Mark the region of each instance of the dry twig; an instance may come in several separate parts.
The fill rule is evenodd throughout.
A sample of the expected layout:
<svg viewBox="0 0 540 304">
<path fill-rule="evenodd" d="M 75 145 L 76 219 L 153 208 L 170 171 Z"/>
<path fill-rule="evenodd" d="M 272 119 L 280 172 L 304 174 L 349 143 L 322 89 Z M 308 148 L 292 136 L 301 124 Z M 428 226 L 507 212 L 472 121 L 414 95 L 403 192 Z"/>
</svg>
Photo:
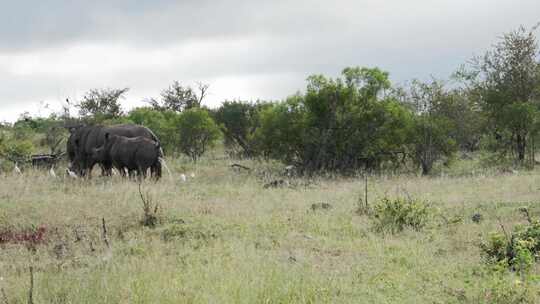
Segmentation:
<svg viewBox="0 0 540 304">
<path fill-rule="evenodd" d="M 34 280 L 34 275 L 33 266 L 30 266 L 29 270 L 30 272 L 30 285 L 28 297 L 28 304 L 33 304 L 33 298 Z"/>
<path fill-rule="evenodd" d="M 102 224 L 103 238 L 105 245 L 106 243 L 107 248 L 110 248 L 110 244 L 107 236 L 107 232 L 106 223 L 104 218 L 102 218 Z"/>
</svg>

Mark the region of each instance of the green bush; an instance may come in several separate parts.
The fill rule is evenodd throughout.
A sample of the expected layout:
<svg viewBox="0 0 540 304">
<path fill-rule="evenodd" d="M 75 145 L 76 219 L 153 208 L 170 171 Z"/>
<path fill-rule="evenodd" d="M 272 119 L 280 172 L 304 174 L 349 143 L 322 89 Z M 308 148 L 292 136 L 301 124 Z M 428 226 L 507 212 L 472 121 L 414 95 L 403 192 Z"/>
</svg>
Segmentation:
<svg viewBox="0 0 540 304">
<path fill-rule="evenodd" d="M 338 78 L 329 78 L 322 75 L 309 76 L 305 95 L 299 93 L 280 103 L 274 104 L 260 113 L 260 126 L 255 135 L 257 146 L 263 156 L 279 160 L 287 164 L 294 164 L 302 173 L 334 172 L 353 174 L 359 170 L 372 169 L 380 169 L 389 165 L 396 167 L 403 162 L 403 156 L 405 152 L 405 144 L 411 125 L 411 112 L 395 98 L 384 92 L 391 89 L 387 73 L 375 68 L 346 68 Z"/>
<path fill-rule="evenodd" d="M 22 162 L 27 159 L 31 155 L 34 150 L 34 145 L 28 140 L 21 140 L 9 139 L 2 138 L 4 139 L 0 139 L 0 157 L 11 161 Z"/>
<path fill-rule="evenodd" d="M 487 261 L 492 264 L 502 262 L 507 265 L 507 259 L 510 254 L 508 253 L 509 247 L 509 243 L 506 236 L 501 233 L 491 233 L 486 241 L 480 244 L 480 247 Z"/>
<path fill-rule="evenodd" d="M 260 125 L 260 112 L 266 108 L 272 107 L 272 103 L 260 102 L 253 103 L 238 101 L 225 101 L 213 114 L 215 121 L 219 124 L 224 136 L 224 144 L 228 152 L 232 155 L 243 157 L 252 157 L 257 154 L 255 142 L 255 134 Z"/>
<path fill-rule="evenodd" d="M 166 110 L 160 111 L 147 107 L 139 107 L 141 108 L 136 108 L 130 111 L 126 118 L 129 122 L 145 126 L 152 130 L 159 139 L 162 147 L 165 151 L 165 154 L 172 154 L 177 152 L 179 144 L 179 138 L 177 130 L 175 130 L 174 121 L 181 114 Z"/>
<path fill-rule="evenodd" d="M 449 120 L 443 117 L 434 117 L 427 115 L 419 115 L 415 117 L 409 140 L 409 148 L 411 152 L 412 159 L 415 164 L 422 169 L 422 175 L 428 175 L 431 171 L 434 164 L 439 160 L 450 160 L 457 148 L 455 141 L 450 136 L 449 130 L 453 130 L 453 126 Z"/>
<path fill-rule="evenodd" d="M 202 156 L 207 149 L 214 146 L 221 133 L 218 126 L 210 116 L 206 110 L 200 109 L 190 109 L 181 113 L 175 122 L 176 129 L 179 133 L 179 150 L 183 153 L 191 158 L 195 162 Z"/>
<path fill-rule="evenodd" d="M 492 264 L 501 264 L 521 272 L 525 272 L 529 270 L 540 256 L 540 221 L 534 221 L 524 226 L 517 226 L 510 235 L 499 233 L 492 233 L 485 242 L 481 243 L 480 247 L 487 263 Z"/>
<path fill-rule="evenodd" d="M 395 199 L 383 198 L 374 205 L 373 211 L 372 215 L 374 219 L 374 226 L 376 230 L 380 232 L 387 231 L 394 233 L 400 232 L 407 228 L 411 228 L 415 230 L 421 230 L 426 224 L 430 214 L 428 205 L 425 202 L 408 198 L 397 198 Z"/>
<path fill-rule="evenodd" d="M 487 282 L 485 282 L 486 286 L 482 289 L 482 293 L 480 297 L 475 303 L 503 304 L 524 303 L 537 303 L 535 299 L 536 297 L 526 282 L 522 282 L 518 280 L 496 273 L 492 277 L 486 278 Z"/>
</svg>

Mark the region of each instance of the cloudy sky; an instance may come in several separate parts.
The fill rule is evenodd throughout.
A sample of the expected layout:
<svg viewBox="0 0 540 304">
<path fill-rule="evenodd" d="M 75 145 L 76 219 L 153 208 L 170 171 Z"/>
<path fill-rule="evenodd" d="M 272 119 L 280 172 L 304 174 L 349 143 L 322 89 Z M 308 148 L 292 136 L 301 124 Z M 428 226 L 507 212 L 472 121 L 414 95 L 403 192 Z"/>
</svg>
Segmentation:
<svg viewBox="0 0 540 304">
<path fill-rule="evenodd" d="M 0 0 L 0 120 L 13 121 L 23 110 L 46 115 L 45 103 L 55 110 L 66 97 L 75 101 L 91 88 L 131 88 L 123 103 L 125 109 L 142 104 L 143 99 L 156 96 L 175 79 L 190 86 L 199 81 L 211 84 L 206 104 L 213 107 L 225 99 L 281 99 L 305 87 L 305 80 L 308 75 L 318 73 L 335 76 L 346 66 L 377 66 L 389 71 L 394 82 L 399 83 L 415 78 L 424 79 L 431 76 L 446 78 L 461 64 L 476 54 L 481 54 L 503 33 L 523 25 L 530 28 L 540 20 L 540 0 L 336 0 L 332 1 L 304 0 L 232 0 L 226 1 L 186 0 L 178 1 L 156 0 L 105 0 L 84 1 L 62 0 L 35 1 L 23 0 L 14 1 Z"/>
</svg>

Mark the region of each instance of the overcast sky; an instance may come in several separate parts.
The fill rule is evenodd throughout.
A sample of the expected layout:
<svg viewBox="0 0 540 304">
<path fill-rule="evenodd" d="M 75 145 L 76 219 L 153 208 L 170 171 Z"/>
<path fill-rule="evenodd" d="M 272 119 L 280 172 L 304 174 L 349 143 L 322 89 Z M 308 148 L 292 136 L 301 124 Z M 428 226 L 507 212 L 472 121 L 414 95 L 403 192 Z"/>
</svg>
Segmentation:
<svg viewBox="0 0 540 304">
<path fill-rule="evenodd" d="M 389 71 L 393 82 L 400 83 L 414 78 L 425 79 L 431 75 L 445 79 L 461 64 L 476 54 L 481 54 L 502 34 L 523 25 L 530 28 L 540 20 L 540 0 L 336 0 L 332 1 L 298 0 L 247 1 L 239 0 L 220 1 L 190 0 L 179 1 L 151 0 L 136 1 L 116 0 L 75 1 L 71 0 L 25 1 L 0 0 L 0 120 L 14 121 L 22 111 L 47 114 L 44 103 L 56 110 L 65 98 L 75 101 L 91 88 L 131 88 L 123 103 L 125 109 L 140 105 L 143 99 L 156 96 L 176 79 L 187 86 L 199 81 L 211 84 L 206 105 L 215 106 L 225 99 L 282 99 L 305 87 L 305 80 L 308 75 L 318 73 L 335 76 L 346 66 L 376 66 Z"/>
</svg>

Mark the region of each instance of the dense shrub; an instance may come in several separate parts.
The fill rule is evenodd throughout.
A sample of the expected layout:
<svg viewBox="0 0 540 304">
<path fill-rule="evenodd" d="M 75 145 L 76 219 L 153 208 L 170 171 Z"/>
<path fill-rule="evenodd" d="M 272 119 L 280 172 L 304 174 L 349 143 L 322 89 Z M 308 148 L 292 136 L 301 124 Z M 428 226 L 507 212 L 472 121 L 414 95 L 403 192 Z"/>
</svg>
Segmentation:
<svg viewBox="0 0 540 304">
<path fill-rule="evenodd" d="M 184 153 L 195 161 L 208 149 L 212 147 L 220 136 L 220 131 L 218 126 L 210 116 L 206 109 L 194 108 L 179 113 L 167 110 L 158 110 L 148 107 L 143 107 L 132 110 L 127 117 L 128 122 L 144 125 L 152 130 L 160 140 L 166 154 Z"/>
<path fill-rule="evenodd" d="M 18 140 L 12 136 L 10 136 L 6 133 L 0 133 L 0 158 L 6 160 L 13 162 L 22 162 L 28 159 L 28 158 L 34 150 L 34 146 L 31 141 L 22 139 Z"/>
<path fill-rule="evenodd" d="M 449 132 L 453 127 L 450 121 L 442 117 L 434 117 L 425 115 L 415 116 L 408 144 L 412 160 L 417 166 L 421 168 L 422 174 L 426 175 L 430 173 L 435 163 L 440 160 L 448 160 L 452 157 L 456 149 L 456 142 L 449 136 Z"/>
<path fill-rule="evenodd" d="M 374 226 L 376 230 L 381 232 L 386 231 L 393 233 L 401 232 L 406 228 L 410 228 L 416 230 L 422 229 L 426 224 L 430 214 L 428 206 L 425 202 L 418 200 L 407 198 L 401 198 L 391 199 L 385 197 L 376 203 L 373 208 L 372 215 L 374 222 Z"/>
<path fill-rule="evenodd" d="M 257 141 L 264 156 L 277 159 L 289 164 L 294 164 L 303 172 L 333 172 L 350 173 L 360 169 L 377 169 L 387 162 L 397 163 L 405 153 L 404 147 L 411 124 L 411 112 L 396 100 L 384 94 L 390 87 L 387 73 L 375 68 L 346 68 L 342 74 L 342 78 L 331 79 L 320 75 L 309 76 L 306 94 L 293 95 L 283 103 L 276 104 L 261 113 L 261 126 L 257 133 Z"/>
<path fill-rule="evenodd" d="M 175 118 L 181 114 L 170 111 L 163 110 L 162 112 L 149 107 L 139 107 L 141 108 L 136 108 L 129 112 L 127 118 L 129 122 L 145 126 L 152 130 L 159 139 L 162 146 L 166 154 L 177 152 L 177 148 L 179 143 L 179 139 L 178 132 L 176 132 L 174 124 Z"/>
<path fill-rule="evenodd" d="M 262 102 L 252 103 L 237 101 L 225 101 L 213 114 L 214 118 L 219 125 L 224 137 L 225 148 L 232 154 L 236 156 L 251 157 L 257 155 L 255 139 L 255 134 L 260 125 L 260 113 L 263 109 L 268 108 L 271 104 Z"/>
<path fill-rule="evenodd" d="M 263 110 L 260 114 L 261 126 L 256 132 L 256 139 L 258 151 L 266 158 L 271 158 L 280 160 L 286 163 L 299 165 L 302 157 L 303 141 L 305 128 L 304 123 L 304 113 L 301 107 L 301 96 L 294 96 L 289 98 L 285 103 L 280 103 Z"/>
<path fill-rule="evenodd" d="M 466 81 L 472 98 L 476 99 L 487 119 L 488 131 L 494 135 L 495 139 L 499 144 L 492 147 L 504 153 L 509 151 L 514 158 L 521 162 L 525 161 L 527 155 L 534 156 L 534 138 L 538 136 L 540 129 L 538 123 L 540 112 L 538 101 L 540 97 L 540 77 L 539 46 L 534 32 L 536 28 L 529 30 L 522 27 L 505 34 L 482 56 L 474 58 L 468 65 L 468 70 L 460 71 L 459 75 Z"/>
<path fill-rule="evenodd" d="M 205 109 L 192 109 L 183 111 L 175 121 L 175 128 L 179 134 L 179 150 L 191 158 L 195 163 L 207 149 L 212 147 L 220 136 L 220 132 L 218 127 Z"/>
<path fill-rule="evenodd" d="M 474 299 L 473 303 L 506 304 L 512 304 L 537 303 L 536 299 L 537 297 L 527 282 L 523 282 L 511 276 L 507 276 L 501 273 L 492 273 L 487 277 L 481 279 L 486 281 L 481 284 L 486 286 L 482 289 L 482 293 L 478 299 Z"/>
<path fill-rule="evenodd" d="M 490 234 L 487 240 L 480 244 L 480 247 L 487 263 L 492 264 L 501 264 L 509 267 L 514 270 L 521 271 L 528 271 L 540 256 L 540 221 L 534 221 L 524 226 L 521 225 L 514 228 L 510 236 L 503 233 L 494 233 Z"/>
</svg>

